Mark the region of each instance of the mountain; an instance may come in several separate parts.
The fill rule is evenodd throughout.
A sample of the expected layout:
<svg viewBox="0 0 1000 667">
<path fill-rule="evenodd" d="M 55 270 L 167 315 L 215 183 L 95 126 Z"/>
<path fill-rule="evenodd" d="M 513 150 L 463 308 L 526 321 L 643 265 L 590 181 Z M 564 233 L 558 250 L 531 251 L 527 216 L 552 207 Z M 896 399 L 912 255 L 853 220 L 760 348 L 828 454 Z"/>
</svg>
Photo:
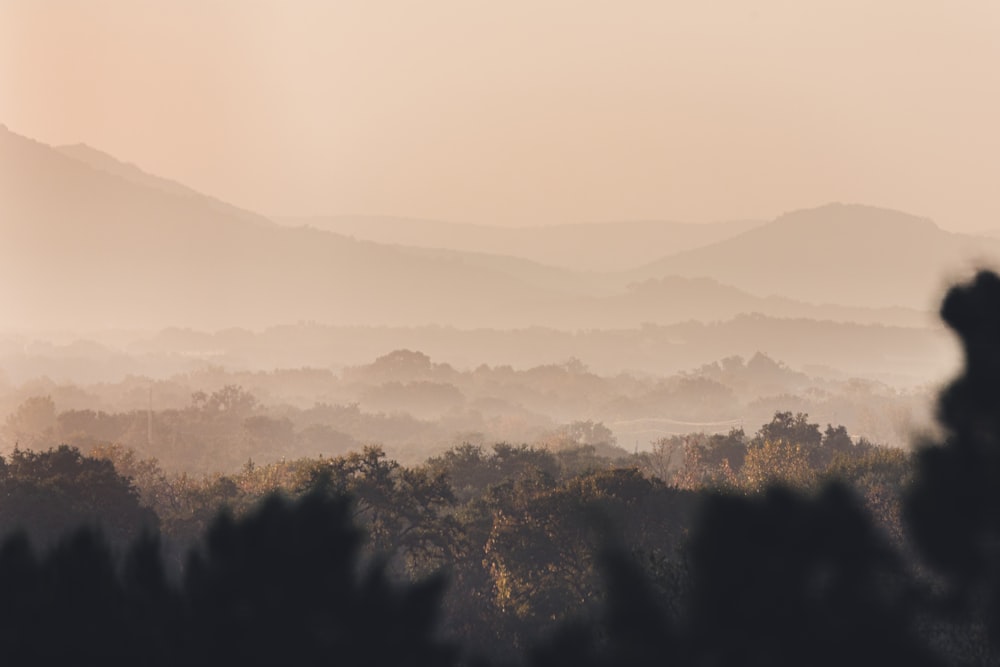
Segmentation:
<svg viewBox="0 0 1000 667">
<path fill-rule="evenodd" d="M 201 203 L 229 216 L 238 217 L 245 221 L 264 226 L 275 226 L 274 222 L 263 216 L 237 207 L 196 191 L 180 183 L 147 173 L 135 165 L 121 161 L 109 154 L 81 143 L 56 147 L 57 151 L 89 166 L 116 176 L 135 184 L 160 190 L 166 193 L 184 198 L 196 199 Z"/>
<path fill-rule="evenodd" d="M 672 276 L 662 279 L 653 279 L 630 285 L 626 293 L 592 300 L 591 308 L 581 308 L 580 312 L 600 312 L 606 321 L 616 322 L 618 326 L 638 326 L 644 323 L 666 324 L 694 320 L 702 322 L 716 322 L 729 320 L 742 314 L 764 314 L 773 318 L 803 319 L 864 324 L 878 324 L 901 327 L 935 327 L 939 325 L 938 318 L 930 312 L 907 308 L 872 308 L 830 305 L 818 305 L 778 296 L 760 297 L 709 278 L 689 278 Z M 578 323 L 578 327 L 587 328 L 587 323 Z"/>
<path fill-rule="evenodd" d="M 667 324 L 692 320 L 722 321 L 747 312 L 776 317 L 847 321 L 917 327 L 926 325 L 928 317 L 919 310 L 826 306 L 752 293 L 753 265 L 742 266 L 748 252 L 767 257 L 767 240 L 776 234 L 788 241 L 790 254 L 810 255 L 813 236 L 800 237 L 803 224 L 780 220 L 718 243 L 664 260 L 678 262 L 679 268 L 643 267 L 651 275 L 580 273 L 500 254 L 379 244 L 305 226 L 290 228 L 152 175 L 94 149 L 79 145 L 56 149 L 1 128 L 0 133 L 0 310 L 3 330 L 56 328 L 79 331 L 130 328 L 146 330 L 175 326 L 215 329 L 234 327 L 260 328 L 278 323 L 313 321 L 331 325 L 409 326 L 434 325 L 504 329 L 537 326 L 564 329 L 633 328 L 646 323 Z M 817 260 L 806 266 L 773 259 L 777 285 L 810 281 L 817 267 L 830 274 Z M 729 279 L 696 280 L 672 275 L 698 274 L 720 266 L 733 271 Z M 882 253 L 880 277 L 886 278 L 896 270 L 900 253 Z M 944 234 L 927 222 L 917 227 L 931 234 Z M 699 259 L 692 269 L 681 261 L 690 256 Z M 543 235 L 560 228 L 542 228 Z M 916 234 L 898 232 L 909 240 Z"/>
<path fill-rule="evenodd" d="M 633 221 L 566 224 L 529 227 L 504 227 L 407 218 L 371 216 L 332 216 L 304 218 L 275 218 L 279 222 L 292 226 L 309 226 L 374 242 L 516 257 L 539 263 L 580 271 L 623 271 L 650 262 L 667 254 L 693 249 L 729 238 L 755 227 L 760 222 L 744 221 L 696 224 L 661 221 Z"/>
<path fill-rule="evenodd" d="M 946 287 L 975 267 L 996 265 L 1000 259 L 1000 240 L 943 231 L 929 220 L 886 209 L 856 205 L 831 204 L 822 207 L 788 213 L 771 222 L 714 244 L 669 256 L 622 275 L 627 282 L 668 276 L 709 277 L 760 296 L 778 295 L 812 303 L 826 303 L 870 307 L 904 307 L 935 311 Z"/>
<path fill-rule="evenodd" d="M 4 328 L 69 328 L 77 330 L 116 327 L 155 328 L 173 324 L 213 329 L 230 326 L 260 327 L 279 322 L 314 320 L 330 323 L 400 325 L 447 323 L 464 326 L 500 326 L 508 314 L 561 297 L 502 273 L 457 262 L 446 262 L 314 229 L 290 229 L 246 218 L 248 214 L 121 166 L 88 150 L 73 149 L 73 157 L 0 127 L 0 305 Z"/>
</svg>

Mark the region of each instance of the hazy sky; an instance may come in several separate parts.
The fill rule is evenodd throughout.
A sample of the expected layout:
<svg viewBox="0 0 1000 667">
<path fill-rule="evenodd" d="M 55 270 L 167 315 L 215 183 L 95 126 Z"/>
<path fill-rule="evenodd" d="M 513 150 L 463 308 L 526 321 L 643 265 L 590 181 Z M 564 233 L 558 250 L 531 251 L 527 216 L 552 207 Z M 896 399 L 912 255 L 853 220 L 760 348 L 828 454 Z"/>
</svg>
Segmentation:
<svg viewBox="0 0 1000 667">
<path fill-rule="evenodd" d="M 83 142 L 240 205 L 271 214 L 390 214 L 509 224 L 650 218 L 698 221 L 763 217 L 832 201 L 876 204 L 932 217 L 945 227 L 967 230 L 1000 226 L 1000 5 L 996 0 L 733 0 L 729 1 L 441 0 L 400 1 L 0 0 L 0 121 L 16 132 L 53 144 Z"/>
</svg>

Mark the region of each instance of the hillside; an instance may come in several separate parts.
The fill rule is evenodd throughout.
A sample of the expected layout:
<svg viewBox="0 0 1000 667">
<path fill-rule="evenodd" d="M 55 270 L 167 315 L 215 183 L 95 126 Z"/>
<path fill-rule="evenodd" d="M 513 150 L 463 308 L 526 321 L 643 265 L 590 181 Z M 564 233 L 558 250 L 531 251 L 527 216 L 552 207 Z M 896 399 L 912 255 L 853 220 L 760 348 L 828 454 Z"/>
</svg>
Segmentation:
<svg viewBox="0 0 1000 667">
<path fill-rule="evenodd" d="M 916 277 L 927 279 L 909 255 L 880 247 L 840 247 L 831 239 L 830 207 L 791 215 L 718 243 L 668 258 L 635 272 L 610 274 L 576 272 L 502 254 L 381 244 L 307 227 L 285 227 L 81 145 L 55 149 L 2 129 L 0 135 L 0 300 L 5 316 L 4 329 L 69 329 L 74 331 L 175 326 L 215 329 L 236 326 L 254 328 L 306 320 L 332 325 L 405 326 L 436 325 L 501 329 L 538 326 L 569 330 L 636 327 L 646 323 L 725 320 L 744 314 L 922 327 L 932 322 L 925 309 L 813 306 L 810 302 L 849 302 L 844 292 L 866 275 L 878 276 L 881 288 Z M 900 214 L 854 207 L 866 214 L 845 216 L 853 224 L 871 223 L 881 237 L 907 238 L 909 248 L 947 250 L 949 239 L 960 238 Z M 575 235 L 583 228 L 605 235 L 609 227 L 570 226 L 508 232 Z M 618 245 L 608 243 L 609 252 L 645 237 L 623 222 Z M 904 284 L 912 292 L 926 296 L 930 290 Z M 672 276 L 712 275 L 711 281 Z"/>
<path fill-rule="evenodd" d="M 667 323 L 693 320 L 708 322 L 728 320 L 741 314 L 758 313 L 775 318 L 804 319 L 911 327 L 938 326 L 937 316 L 928 311 L 898 307 L 874 308 L 843 306 L 827 304 L 819 305 L 778 296 L 760 297 L 709 278 L 689 278 L 670 276 L 662 279 L 652 279 L 630 285 L 626 293 L 593 300 L 591 310 L 598 310 L 621 326 L 638 326 L 644 322 Z"/>
<path fill-rule="evenodd" d="M 195 199 L 201 204 L 209 206 L 222 213 L 262 226 L 274 226 L 275 223 L 263 216 L 234 206 L 194 190 L 178 182 L 152 175 L 133 164 L 121 161 L 109 154 L 84 144 L 76 144 L 56 147 L 57 151 L 91 167 L 119 177 L 134 184 L 160 190 L 166 193 L 185 198 Z"/>
<path fill-rule="evenodd" d="M 934 311 L 945 286 L 972 267 L 993 264 L 1000 260 L 1000 241 L 944 231 L 928 220 L 885 209 L 856 205 L 830 204 L 822 207 L 788 213 L 771 222 L 718 243 L 663 258 L 625 275 L 629 281 L 674 275 L 712 278 L 762 296 L 777 295 L 809 302 L 874 307 L 899 306 Z"/>
<path fill-rule="evenodd" d="M 248 221 L 246 215 L 203 196 L 193 196 L 105 165 L 99 167 L 3 129 L 0 133 L 0 294 L 6 328 L 52 328 L 93 329 L 176 325 L 218 328 L 229 326 L 261 327 L 280 322 L 315 320 L 329 323 L 405 325 L 447 322 L 464 326 L 499 325 L 509 313 L 558 297 L 498 272 L 465 264 L 421 257 L 388 247 L 311 229 L 290 229 Z"/>
<path fill-rule="evenodd" d="M 652 261 L 666 254 L 689 250 L 729 238 L 755 227 L 760 222 L 744 221 L 696 224 L 661 221 L 632 221 L 564 224 L 529 227 L 507 227 L 416 219 L 373 216 L 331 216 L 303 218 L 275 218 L 279 222 L 292 226 L 310 226 L 365 240 L 418 247 L 509 256 L 579 271 L 624 271 Z"/>
</svg>

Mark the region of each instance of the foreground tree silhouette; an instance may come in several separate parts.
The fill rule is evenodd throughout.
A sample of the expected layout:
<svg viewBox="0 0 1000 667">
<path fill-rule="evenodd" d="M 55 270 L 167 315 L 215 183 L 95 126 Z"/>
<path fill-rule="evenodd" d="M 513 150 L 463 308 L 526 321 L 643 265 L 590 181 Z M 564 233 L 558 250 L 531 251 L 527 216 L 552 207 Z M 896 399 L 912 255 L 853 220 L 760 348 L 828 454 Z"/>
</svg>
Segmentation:
<svg viewBox="0 0 1000 667">
<path fill-rule="evenodd" d="M 81 530 L 38 559 L 24 533 L 11 536 L 0 548 L 0 659 L 6 665 L 76 664 L 125 665 L 444 665 L 453 664 L 453 651 L 433 636 L 443 582 L 440 578 L 405 586 L 391 583 L 380 565 L 365 566 L 358 561 L 362 536 L 351 521 L 349 499 L 315 491 L 294 502 L 274 496 L 243 520 L 220 516 L 210 530 L 203 550 L 192 555 L 184 581 L 178 589 L 168 584 L 156 539 L 140 539 L 120 567 L 104 539 L 91 529 Z"/>
<path fill-rule="evenodd" d="M 992 272 L 980 272 L 971 283 L 951 288 L 940 311 L 943 319 L 961 337 L 965 359 L 964 372 L 941 393 L 937 414 L 946 434 L 942 442 L 932 443 L 918 454 L 916 482 L 906 500 L 905 513 L 920 551 L 932 567 L 945 576 L 946 597 L 967 615 L 969 622 L 986 624 L 994 647 L 1000 646 L 1000 278 Z"/>
<path fill-rule="evenodd" d="M 966 353 L 966 371 L 941 395 L 940 416 L 947 437 L 919 453 L 919 470 L 904 507 L 918 552 L 930 567 L 916 578 L 854 493 L 836 481 L 808 493 L 773 486 L 756 495 L 706 494 L 684 557 L 674 564 L 685 574 L 682 585 L 656 588 L 650 581 L 655 568 L 639 567 L 629 553 L 638 541 L 622 539 L 595 562 L 607 581 L 581 597 L 603 599 L 603 610 L 568 621 L 527 653 L 533 665 L 676 665 L 747 666 L 938 665 L 932 642 L 952 664 L 996 664 L 975 634 L 978 624 L 991 630 L 994 645 L 1000 643 L 1000 277 L 984 272 L 971 283 L 951 290 L 942 309 L 943 318 L 961 335 Z M 24 532 L 0 544 L 0 662 L 6 665 L 68 664 L 135 665 L 451 665 L 456 653 L 433 636 L 443 583 L 438 577 L 413 585 L 392 585 L 384 566 L 363 562 L 361 532 L 353 525 L 351 501 L 319 488 L 294 501 L 273 496 L 240 521 L 222 515 L 212 526 L 201 550 L 193 554 L 179 587 L 168 584 L 156 539 L 141 538 L 120 566 L 109 546 L 91 530 L 78 532 L 39 559 Z M 517 522 L 497 524 L 486 512 L 483 533 L 497 532 L 490 549 L 509 543 L 504 556 L 528 565 L 546 539 L 555 548 L 572 544 L 566 517 L 573 506 L 551 483 L 516 509 Z M 60 471 L 79 468 L 72 452 L 58 450 L 44 457 L 12 458 L 23 470 L 45 470 L 57 479 L 84 479 Z M 650 486 L 636 473 L 614 470 L 565 483 L 599 490 Z M 607 514 L 619 528 L 634 519 L 646 529 L 671 509 L 657 503 L 651 518 L 640 517 L 633 502 L 627 512 Z M 561 563 L 553 558 L 528 571 L 546 573 Z M 924 606 L 926 580 L 938 606 Z M 26 499 L 50 497 L 29 487 Z M 917 635 L 914 615 L 930 632 Z M 672 491 L 661 495 L 673 505 L 680 497 Z M 550 617 L 568 603 L 545 610 Z M 0 481 L 14 479 L 5 467 Z"/>
<path fill-rule="evenodd" d="M 401 588 L 391 584 L 378 563 L 365 572 L 357 560 L 363 536 L 352 523 L 348 500 L 313 492 L 293 504 L 276 496 L 269 499 L 254 513 L 239 523 L 223 515 L 210 530 L 205 551 L 192 557 L 184 588 L 191 615 L 189 627 L 193 641 L 190 664 L 290 665 L 449 665 L 452 652 L 432 637 L 444 581 L 439 578 Z"/>
<path fill-rule="evenodd" d="M 912 630 L 911 591 L 899 560 L 851 492 L 839 483 L 830 483 L 812 497 L 781 487 L 772 487 L 762 496 L 749 498 L 719 495 L 708 498 L 691 544 L 692 577 L 685 617 L 685 651 L 693 664 L 718 665 L 933 665 L 939 662 Z"/>
</svg>

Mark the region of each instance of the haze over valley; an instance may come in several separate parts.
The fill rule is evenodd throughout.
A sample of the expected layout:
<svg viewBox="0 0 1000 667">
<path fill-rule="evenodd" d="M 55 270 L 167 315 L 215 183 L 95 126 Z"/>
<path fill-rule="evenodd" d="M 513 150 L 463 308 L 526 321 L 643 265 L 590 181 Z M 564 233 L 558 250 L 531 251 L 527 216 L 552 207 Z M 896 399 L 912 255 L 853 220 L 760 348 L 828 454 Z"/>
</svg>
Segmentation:
<svg viewBox="0 0 1000 667">
<path fill-rule="evenodd" d="M 262 405 L 354 404 L 369 414 L 399 414 L 427 421 L 423 436 L 354 431 L 351 442 L 379 440 L 404 460 L 415 459 L 471 432 L 487 440 L 535 441 L 563 424 L 589 420 L 610 424 L 617 439 L 641 449 L 690 423 L 718 431 L 794 402 L 822 418 L 824 401 L 853 393 L 850 382 L 861 382 L 898 404 L 888 422 L 867 408 L 850 420 L 845 408 L 830 408 L 829 420 L 847 421 L 854 431 L 898 445 L 929 424 L 929 393 L 958 363 L 954 342 L 938 323 L 933 304 L 950 280 L 1000 259 L 1000 240 L 943 230 L 928 219 L 876 207 L 836 203 L 790 212 L 768 221 L 692 224 L 663 221 L 570 224 L 513 228 L 383 217 L 269 218 L 163 178 L 85 144 L 54 147 L 3 128 L 0 132 L 0 218 L 5 242 L 0 250 L 6 332 L 0 338 L 0 352 L 9 416 L 34 392 L 57 397 L 56 409 L 140 409 L 107 388 L 149 377 L 150 387 L 174 387 L 146 398 L 162 409 L 183 408 L 191 391 L 218 391 L 231 384 L 258 391 Z M 532 387 L 533 369 L 580 368 L 616 386 L 616 377 L 632 377 L 628 388 L 581 400 L 571 383 L 556 391 L 556 404 L 544 408 L 537 395 L 442 384 L 453 396 L 428 413 L 419 383 L 430 379 L 402 374 L 364 388 L 344 381 L 350 370 L 403 353 L 429 359 L 459 374 L 483 368 L 527 373 L 517 386 Z M 683 397 L 662 388 L 734 358 L 764 359 L 803 380 L 754 389 L 713 379 L 706 406 L 692 413 Z M 310 368 L 323 380 L 310 389 L 262 380 L 268 372 Z M 489 426 L 490 418 L 521 419 L 534 415 L 516 429 Z M 399 395 L 388 403 L 371 397 L 386 391 Z M 657 404 L 637 397 L 667 391 Z M 829 398 L 791 399 L 806 390 Z M 621 399 L 634 405 L 609 409 Z M 266 461 L 277 452 L 255 452 Z"/>
<path fill-rule="evenodd" d="M 629 665 L 994 667 L 1000 663 L 1000 364 L 1000 3 L 978 0 L 718 0 L 713 2 L 242 0 L 0 0 L 0 665 L 547 667 Z"/>
</svg>

